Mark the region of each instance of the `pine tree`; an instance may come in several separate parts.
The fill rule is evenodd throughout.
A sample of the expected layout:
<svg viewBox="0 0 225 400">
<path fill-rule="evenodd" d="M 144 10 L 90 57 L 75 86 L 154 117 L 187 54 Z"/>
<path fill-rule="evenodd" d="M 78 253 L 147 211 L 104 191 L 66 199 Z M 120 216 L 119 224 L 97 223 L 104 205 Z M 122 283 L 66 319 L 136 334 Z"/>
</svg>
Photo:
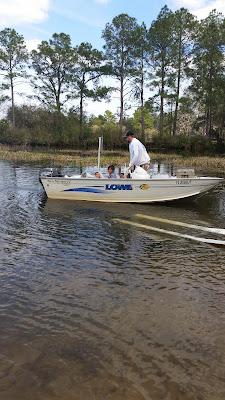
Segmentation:
<svg viewBox="0 0 225 400">
<path fill-rule="evenodd" d="M 164 123 L 165 101 L 168 97 L 169 93 L 169 89 L 173 88 L 174 84 L 173 58 L 174 54 L 173 20 L 173 14 L 166 5 L 161 10 L 156 20 L 152 22 L 148 35 L 148 39 L 150 48 L 150 60 L 152 65 L 151 86 L 158 91 L 154 96 L 156 99 L 158 96 L 160 102 L 159 109 L 159 132 L 162 136 L 164 132 Z"/>
<path fill-rule="evenodd" d="M 105 54 L 111 66 L 111 75 L 119 82 L 119 86 L 118 90 L 120 95 L 120 110 L 119 121 L 121 134 L 122 130 L 125 106 L 125 99 L 131 94 L 130 81 L 136 74 L 135 65 L 135 43 L 137 24 L 136 19 L 131 17 L 126 14 L 121 14 L 113 18 L 111 25 L 108 23 L 103 31 L 102 36 L 105 41 L 104 50 L 105 48 Z"/>
<path fill-rule="evenodd" d="M 182 79 L 186 79 L 186 71 L 190 63 L 193 51 L 193 42 L 194 32 L 196 25 L 195 19 L 193 15 L 189 13 L 187 9 L 181 8 L 175 12 L 173 17 L 174 23 L 173 25 L 174 29 L 173 35 L 174 37 L 174 58 L 173 65 L 175 72 L 176 77 L 175 88 L 175 107 L 173 121 L 173 135 L 176 134 L 178 113 L 180 101 L 180 96 L 182 84 Z"/>
<path fill-rule="evenodd" d="M 76 60 L 76 53 L 72 47 L 70 36 L 64 33 L 59 33 L 61 34 L 54 33 L 49 41 L 42 41 L 37 50 L 33 50 L 31 53 L 32 65 L 36 75 L 34 77 L 32 81 L 38 100 L 40 101 L 51 110 L 56 110 L 60 116 L 63 106 L 70 97 L 72 79 L 73 77 Z"/>
<path fill-rule="evenodd" d="M 28 57 L 28 52 L 27 52 L 23 36 L 18 34 L 15 29 L 7 28 L 0 32 L 0 69 L 3 73 L 3 78 L 6 83 L 3 83 L 2 88 L 4 90 L 10 89 L 11 95 L 12 123 L 13 127 L 15 127 L 15 86 L 19 79 L 26 77 L 26 69 Z"/>
<path fill-rule="evenodd" d="M 103 53 L 96 49 L 94 49 L 90 43 L 82 43 L 76 47 L 77 60 L 76 67 L 74 73 L 73 82 L 75 90 L 75 97 L 79 97 L 79 111 L 80 133 L 80 142 L 83 138 L 83 125 L 84 103 L 85 99 L 89 98 L 94 101 L 98 101 L 104 98 L 106 98 L 111 89 L 106 87 L 101 84 L 101 77 L 108 73 L 108 69 L 104 61 Z"/>
<path fill-rule="evenodd" d="M 224 87 L 224 75 L 225 71 L 224 58 L 225 34 L 225 28 L 224 17 L 219 12 L 218 14 L 215 10 L 210 13 L 208 17 L 201 21 L 199 25 L 194 48 L 193 67 L 190 74 L 193 79 L 191 89 L 193 93 L 198 109 L 204 113 L 205 124 L 204 131 L 207 136 L 213 136 L 215 123 L 224 98 L 224 93 L 221 92 L 221 88 Z"/>
<path fill-rule="evenodd" d="M 140 126 L 141 134 L 142 141 L 145 141 L 145 126 L 146 128 L 145 120 L 146 114 L 144 104 L 145 100 L 144 99 L 144 92 L 146 87 L 147 73 L 148 65 L 147 61 L 149 53 L 149 44 L 147 38 L 147 29 L 144 23 L 137 27 L 136 31 L 135 44 L 135 66 L 136 70 L 135 85 L 135 97 L 139 100 L 139 105 L 138 109 L 140 110 L 141 116 L 141 122 Z"/>
</svg>

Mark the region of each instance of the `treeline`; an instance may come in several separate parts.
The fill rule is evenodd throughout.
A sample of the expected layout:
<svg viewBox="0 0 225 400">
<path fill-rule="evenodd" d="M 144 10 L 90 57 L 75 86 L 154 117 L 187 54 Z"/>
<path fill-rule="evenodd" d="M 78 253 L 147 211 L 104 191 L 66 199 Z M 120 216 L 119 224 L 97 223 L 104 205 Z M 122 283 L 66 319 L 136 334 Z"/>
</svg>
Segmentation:
<svg viewBox="0 0 225 400">
<path fill-rule="evenodd" d="M 178 136 L 200 135 L 210 139 L 220 144 L 224 143 L 225 131 L 225 17 L 214 9 L 205 19 L 199 21 L 186 9 L 182 8 L 172 13 L 166 5 L 149 27 L 126 14 L 120 14 L 107 23 L 102 33 L 104 44 L 102 51 L 94 48 L 91 43 L 82 43 L 73 47 L 70 36 L 64 33 L 56 33 L 47 41 L 42 41 L 35 50 L 28 52 L 23 36 L 10 27 L 0 31 L 0 44 L 1 102 L 10 101 L 11 105 L 5 118 L 0 123 L 0 142 L 5 143 L 19 143 L 35 145 L 62 146 L 90 146 L 95 143 L 98 135 L 103 134 L 107 145 L 113 147 L 120 145 L 122 131 L 127 128 L 135 129 L 144 141 L 155 141 L 168 147 L 170 143 L 183 142 Z M 113 115 L 110 111 L 98 116 L 87 116 L 85 106 L 87 100 L 98 101 L 105 99 L 118 103 L 118 115 Z M 14 101 L 21 84 L 28 83 L 33 89 L 32 101 L 36 100 L 36 106 L 17 106 Z M 136 109 L 132 117 L 128 117 L 131 105 Z M 107 78 L 111 78 L 112 85 L 106 85 Z M 77 106 L 70 107 L 76 102 Z"/>
</svg>

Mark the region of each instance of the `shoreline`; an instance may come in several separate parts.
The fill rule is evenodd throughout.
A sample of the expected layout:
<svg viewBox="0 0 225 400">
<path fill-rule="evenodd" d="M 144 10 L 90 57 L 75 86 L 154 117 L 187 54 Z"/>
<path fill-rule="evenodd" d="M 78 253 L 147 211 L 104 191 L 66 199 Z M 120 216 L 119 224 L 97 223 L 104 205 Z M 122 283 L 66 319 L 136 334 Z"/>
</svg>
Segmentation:
<svg viewBox="0 0 225 400">
<path fill-rule="evenodd" d="M 97 164 L 97 151 L 91 150 L 50 149 L 45 151 L 36 149 L 34 150 L 23 149 L 18 147 L 0 146 L 0 160 L 16 162 L 17 163 L 34 163 L 46 166 L 53 166 L 57 167 L 64 166 L 68 166 L 72 167 L 80 165 L 85 166 Z M 171 154 L 151 152 L 150 154 L 151 158 L 151 162 L 160 162 L 173 165 L 176 167 L 194 168 L 199 172 L 208 171 L 215 173 L 225 173 L 225 157 L 213 156 L 185 156 L 177 154 Z M 110 164 L 121 165 L 129 163 L 129 152 L 121 150 L 109 151 L 106 150 L 102 152 L 101 161 L 101 166 L 106 166 Z"/>
</svg>

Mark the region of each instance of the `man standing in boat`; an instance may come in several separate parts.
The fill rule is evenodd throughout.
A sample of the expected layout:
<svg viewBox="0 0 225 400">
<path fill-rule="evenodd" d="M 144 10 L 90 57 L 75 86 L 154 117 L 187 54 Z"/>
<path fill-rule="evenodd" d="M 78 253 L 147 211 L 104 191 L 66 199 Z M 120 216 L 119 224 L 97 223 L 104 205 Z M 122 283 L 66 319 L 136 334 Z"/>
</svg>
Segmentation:
<svg viewBox="0 0 225 400">
<path fill-rule="evenodd" d="M 150 158 L 147 152 L 145 147 L 138 139 L 134 137 L 134 133 L 132 131 L 128 131 L 125 136 L 126 136 L 127 142 L 129 143 L 130 159 L 129 167 L 132 173 L 134 171 L 137 166 L 141 166 L 144 170 L 148 171 L 150 167 Z"/>
</svg>

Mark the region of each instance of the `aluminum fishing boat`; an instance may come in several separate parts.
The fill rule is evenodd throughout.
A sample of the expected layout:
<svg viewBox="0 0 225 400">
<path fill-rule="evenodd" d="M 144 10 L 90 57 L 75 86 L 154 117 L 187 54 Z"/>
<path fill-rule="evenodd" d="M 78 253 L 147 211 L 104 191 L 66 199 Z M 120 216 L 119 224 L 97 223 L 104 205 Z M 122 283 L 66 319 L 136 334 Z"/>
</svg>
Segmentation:
<svg viewBox="0 0 225 400">
<path fill-rule="evenodd" d="M 74 200 L 85 201 L 111 202 L 146 203 L 170 201 L 174 200 L 187 198 L 201 194 L 210 190 L 222 182 L 224 178 L 210 177 L 199 177 L 189 174 L 177 174 L 177 176 L 170 176 L 166 174 L 146 175 L 144 178 L 137 175 L 122 179 L 121 178 L 111 179 L 103 178 L 97 180 L 94 176 L 83 177 L 80 175 L 70 177 L 66 176 L 41 176 L 40 180 L 48 197 L 52 199 Z"/>
<path fill-rule="evenodd" d="M 165 174 L 150 174 L 138 166 L 132 174 L 128 169 L 124 168 L 124 176 L 128 176 L 129 171 L 129 178 L 121 178 L 109 179 L 103 175 L 101 179 L 96 178 L 95 175 L 85 174 L 70 176 L 59 176 L 52 169 L 48 175 L 41 174 L 40 181 L 48 197 L 54 199 L 88 201 L 107 202 L 147 203 L 171 201 L 198 195 L 208 191 L 223 181 L 223 178 L 211 177 L 197 177 L 192 169 L 181 169 L 177 171 L 176 176 Z M 99 136 L 98 157 L 98 162 L 97 171 L 100 171 L 100 158 L 103 138 Z"/>
</svg>

